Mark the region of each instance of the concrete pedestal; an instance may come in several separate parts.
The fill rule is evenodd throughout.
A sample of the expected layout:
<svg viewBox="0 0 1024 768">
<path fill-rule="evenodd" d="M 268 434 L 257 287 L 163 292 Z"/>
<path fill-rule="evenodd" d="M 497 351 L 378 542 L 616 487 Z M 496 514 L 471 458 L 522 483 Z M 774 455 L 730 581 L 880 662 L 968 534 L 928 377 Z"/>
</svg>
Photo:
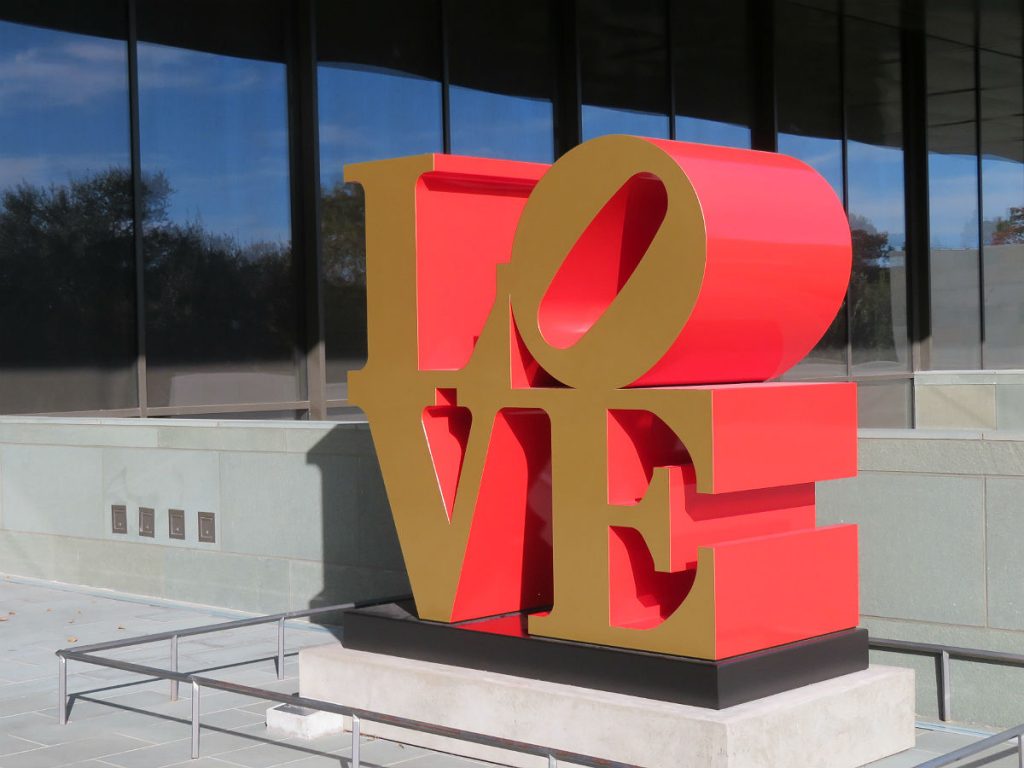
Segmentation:
<svg viewBox="0 0 1024 768">
<path fill-rule="evenodd" d="M 354 707 L 527 742 L 649 768 L 774 768 L 853 768 L 914 746 L 914 684 L 911 670 L 874 666 L 869 669 L 717 711 L 619 694 L 359 651 L 332 644 L 300 651 L 300 695 Z M 362 721 L 361 733 L 522 768 L 547 768 L 546 759 Z"/>
</svg>

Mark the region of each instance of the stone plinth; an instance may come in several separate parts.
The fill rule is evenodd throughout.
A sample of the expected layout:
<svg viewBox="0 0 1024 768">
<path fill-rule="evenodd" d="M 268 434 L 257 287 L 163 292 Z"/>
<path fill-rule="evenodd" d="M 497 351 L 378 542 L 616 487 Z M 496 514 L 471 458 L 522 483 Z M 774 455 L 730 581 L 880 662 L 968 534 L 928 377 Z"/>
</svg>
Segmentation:
<svg viewBox="0 0 1024 768">
<path fill-rule="evenodd" d="M 912 670 L 878 666 L 717 711 L 620 694 L 348 649 L 333 644 L 300 651 L 300 695 L 364 709 L 651 768 L 754 768 L 791 767 L 853 768 L 914 746 L 914 686 Z M 447 752 L 525 768 L 547 768 L 546 759 L 362 721 L 362 733 Z"/>
</svg>

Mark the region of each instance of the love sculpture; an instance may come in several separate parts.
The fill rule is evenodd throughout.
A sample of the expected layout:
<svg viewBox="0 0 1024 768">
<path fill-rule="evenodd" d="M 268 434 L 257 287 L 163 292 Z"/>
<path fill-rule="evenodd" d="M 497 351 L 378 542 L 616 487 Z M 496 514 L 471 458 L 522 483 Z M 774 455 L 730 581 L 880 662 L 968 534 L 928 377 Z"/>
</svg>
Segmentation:
<svg viewBox="0 0 1024 768">
<path fill-rule="evenodd" d="M 824 333 L 843 301 L 851 266 L 850 232 L 842 206 L 825 180 L 807 165 L 783 155 L 626 136 L 608 136 L 584 143 L 550 166 L 434 154 L 349 165 L 345 177 L 365 188 L 369 353 L 366 368 L 350 376 L 350 399 L 367 413 L 420 619 L 448 623 L 523 611 L 530 635 L 716 660 L 855 627 L 858 617 L 856 527 L 815 527 L 815 481 L 856 474 L 856 389 L 852 383 L 787 383 L 772 381 L 802 358 Z"/>
</svg>

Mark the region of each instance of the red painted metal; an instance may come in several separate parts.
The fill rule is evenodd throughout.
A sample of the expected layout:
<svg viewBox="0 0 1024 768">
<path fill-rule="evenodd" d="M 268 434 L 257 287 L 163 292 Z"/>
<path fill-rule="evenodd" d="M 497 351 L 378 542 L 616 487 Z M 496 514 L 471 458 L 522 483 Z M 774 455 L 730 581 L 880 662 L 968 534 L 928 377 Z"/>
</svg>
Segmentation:
<svg viewBox="0 0 1024 768">
<path fill-rule="evenodd" d="M 655 569 L 651 542 L 629 525 L 607 526 L 607 546 L 581 555 L 607 561 L 608 584 L 594 585 L 608 595 L 607 626 L 636 630 L 635 648 L 686 601 L 698 577 L 700 552 L 714 555 L 714 658 L 723 658 L 854 626 L 857 621 L 856 529 L 853 525 L 815 529 L 814 482 L 856 473 L 856 390 L 853 384 L 767 383 L 793 365 L 815 345 L 840 306 L 850 273 L 850 234 L 843 210 L 829 184 L 807 165 L 783 155 L 639 138 L 671 161 L 692 189 L 695 210 L 664 179 L 647 172 L 629 173 L 573 240 L 536 308 L 536 317 L 512 317 L 506 273 L 524 209 L 552 201 L 538 195 L 548 166 L 438 155 L 409 193 L 415 207 L 415 285 L 392 294 L 415 301 L 415 370 L 393 370 L 431 395 L 418 406 L 424 438 L 422 446 L 377 443 L 389 489 L 401 483 L 399 451 L 427 450 L 437 486 L 423 489 L 425 497 L 438 495 L 450 526 L 456 514 L 472 514 L 455 592 L 441 620 L 458 621 L 551 605 L 559 613 L 559 590 L 551 563 L 568 556 L 573 543 L 553 537 L 553 521 L 566 512 L 552 507 L 552 487 L 567 481 L 552 466 L 552 422 L 560 397 L 596 401 L 607 422 L 606 462 L 591 471 L 607 479 L 607 508 L 638 506 L 656 481 L 669 484 L 663 531 L 669 546 L 668 569 Z M 689 307 L 654 302 L 639 315 L 617 320 L 627 325 L 616 344 L 644 338 L 645 329 L 674 322 L 669 343 L 645 370 L 611 390 L 592 389 L 571 370 L 549 370 L 547 365 L 586 343 L 631 285 L 641 285 L 652 267 L 644 261 L 665 232 L 665 222 L 684 206 L 702 223 L 689 240 L 669 243 L 683 259 L 698 260 L 699 287 Z M 658 406 L 683 397 L 706 397 L 708 417 L 697 438 L 711 449 L 701 465 Z M 408 257 L 406 253 L 370 254 L 369 280 L 388 281 L 388 261 Z M 400 543 L 408 555 L 423 544 L 399 522 Z M 543 344 L 524 342 L 524 323 L 536 323 Z M 371 428 L 382 419 L 408 417 L 369 410 Z M 473 455 L 484 456 L 472 478 L 463 472 Z M 411 569 L 414 591 L 429 580 Z M 371 363 L 377 354 L 371 322 Z"/>
</svg>

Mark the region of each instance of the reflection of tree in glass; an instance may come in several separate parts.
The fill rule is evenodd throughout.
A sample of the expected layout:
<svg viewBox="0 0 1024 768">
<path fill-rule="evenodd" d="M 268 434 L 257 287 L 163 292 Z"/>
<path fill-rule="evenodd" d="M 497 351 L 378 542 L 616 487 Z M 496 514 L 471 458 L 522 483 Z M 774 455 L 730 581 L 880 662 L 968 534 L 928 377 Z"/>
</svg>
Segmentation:
<svg viewBox="0 0 1024 768">
<path fill-rule="evenodd" d="M 113 367 L 129 366 L 135 357 L 134 260 L 132 252 L 132 201 L 130 172 L 115 168 L 97 175 L 47 187 L 22 183 L 0 191 L 0 322 L 5 330 L 0 335 L 0 359 L 6 367 L 91 365 Z"/>
<path fill-rule="evenodd" d="M 850 312 L 851 328 L 851 338 L 856 349 L 870 360 L 898 361 L 893 324 L 893 300 L 890 256 L 894 249 L 889 243 L 888 233 L 878 231 L 866 217 L 853 214 L 850 218 L 851 235 L 853 248 L 853 261 L 849 295 L 852 303 Z"/>
<path fill-rule="evenodd" d="M 988 243 L 996 245 L 1017 244 L 1024 243 L 1024 207 L 1011 207 L 1006 218 L 1001 217 L 985 222 L 986 238 Z"/>
<path fill-rule="evenodd" d="M 362 186 L 340 182 L 321 193 L 321 230 L 323 282 L 327 350 L 330 357 L 357 360 L 366 359 L 366 277 L 365 246 L 365 206 Z"/>
<path fill-rule="evenodd" d="M 161 173 L 144 179 L 145 218 L 143 224 L 145 271 L 147 338 L 150 354 L 161 362 L 241 362 L 270 359 L 289 359 L 295 346 L 297 319 L 290 247 L 284 243 L 256 242 L 241 244 L 229 236 L 207 232 L 199 221 L 178 223 L 168 220 L 166 199 L 172 191 Z"/>
<path fill-rule="evenodd" d="M 135 357 L 135 318 L 132 191 L 130 170 L 113 168 L 97 174 L 46 187 L 23 183 L 0 193 L 0 313 L 6 329 L 0 347 L 6 364 L 25 362 L 104 365 L 116 350 L 122 359 Z M 163 173 L 145 174 L 142 181 L 147 327 L 150 353 L 161 362 L 247 360 L 291 355 L 297 323 L 289 246 L 278 243 L 238 244 L 233 238 L 207 233 L 198 222 L 180 224 L 168 220 L 168 201 L 173 190 Z"/>
</svg>

